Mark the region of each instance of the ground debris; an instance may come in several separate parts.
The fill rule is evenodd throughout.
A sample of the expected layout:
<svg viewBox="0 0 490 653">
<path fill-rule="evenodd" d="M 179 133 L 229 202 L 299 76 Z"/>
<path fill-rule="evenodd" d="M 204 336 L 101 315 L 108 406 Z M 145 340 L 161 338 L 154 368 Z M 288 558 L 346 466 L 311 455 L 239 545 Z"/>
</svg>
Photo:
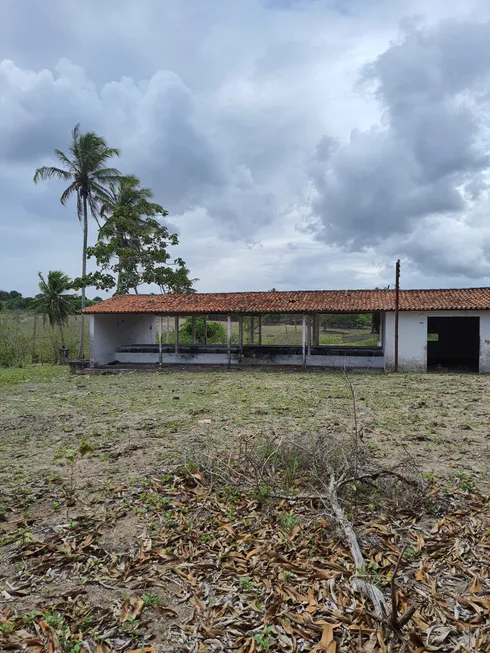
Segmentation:
<svg viewBox="0 0 490 653">
<path fill-rule="evenodd" d="M 378 624 L 369 604 L 351 589 L 350 582 L 355 570 L 348 546 L 340 539 L 336 526 L 313 499 L 262 501 L 248 493 L 210 486 L 198 471 L 144 479 L 138 484 L 119 485 L 107 509 L 49 528 L 40 528 L 7 544 L 0 603 L 0 650 L 23 650 L 36 653 L 108 653 L 112 651 L 236 651 L 244 653 L 267 651 L 372 651 L 490 651 L 490 584 L 487 571 L 490 560 L 490 505 L 484 495 L 445 489 L 445 514 L 423 519 L 407 511 L 389 515 L 358 508 L 355 527 L 362 537 L 367 579 L 389 598 L 391 576 L 402 551 L 396 582 L 396 599 L 400 623 L 409 610 L 416 610 L 396 637 L 387 624 Z M 118 520 L 135 511 L 141 520 L 130 546 L 118 551 L 102 545 L 107 529 L 117 529 Z"/>
</svg>

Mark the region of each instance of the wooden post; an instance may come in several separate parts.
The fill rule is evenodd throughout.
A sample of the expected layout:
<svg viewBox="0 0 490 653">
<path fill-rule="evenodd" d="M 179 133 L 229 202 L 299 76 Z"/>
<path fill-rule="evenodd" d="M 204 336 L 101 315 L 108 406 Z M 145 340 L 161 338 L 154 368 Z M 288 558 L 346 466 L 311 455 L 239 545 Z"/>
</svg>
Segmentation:
<svg viewBox="0 0 490 653">
<path fill-rule="evenodd" d="M 306 320 L 307 316 L 303 314 L 302 319 L 302 356 L 303 366 L 306 366 Z"/>
<path fill-rule="evenodd" d="M 207 316 L 203 316 L 204 337 L 204 344 L 207 345 Z"/>
<path fill-rule="evenodd" d="M 253 345 L 254 343 L 254 332 L 255 320 L 255 316 L 251 315 L 250 318 L 250 344 Z"/>
<path fill-rule="evenodd" d="M 178 354 L 179 344 L 179 316 L 176 316 L 175 319 L 175 354 Z"/>
<path fill-rule="evenodd" d="M 192 345 L 195 345 L 196 343 L 196 317 L 194 316 L 192 316 Z"/>
<path fill-rule="evenodd" d="M 231 365 L 231 315 L 227 315 L 227 343 L 228 363 L 228 367 L 232 366 Z"/>
<path fill-rule="evenodd" d="M 167 316 L 166 325 L 166 344 L 169 344 L 170 326 L 170 316 Z"/>
<path fill-rule="evenodd" d="M 162 348 L 163 328 L 163 319 L 161 314 L 159 317 L 159 365 L 162 365 L 162 357 L 163 359 Z"/>
<path fill-rule="evenodd" d="M 396 265 L 396 272 L 395 295 L 395 336 L 394 367 L 394 371 L 398 373 L 398 366 L 399 344 L 399 301 L 400 279 L 400 260 L 397 260 Z"/>
<path fill-rule="evenodd" d="M 261 345 L 262 345 L 262 315 L 259 315 L 258 318 L 258 344 Z"/>
<path fill-rule="evenodd" d="M 242 357 L 243 353 L 243 315 L 239 315 L 239 361 L 241 362 Z"/>
</svg>

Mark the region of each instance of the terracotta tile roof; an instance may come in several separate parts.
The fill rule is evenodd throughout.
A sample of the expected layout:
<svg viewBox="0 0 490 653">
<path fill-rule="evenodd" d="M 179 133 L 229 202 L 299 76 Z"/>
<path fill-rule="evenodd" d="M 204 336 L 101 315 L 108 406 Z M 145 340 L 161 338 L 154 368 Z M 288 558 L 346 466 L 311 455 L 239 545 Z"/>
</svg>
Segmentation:
<svg viewBox="0 0 490 653">
<path fill-rule="evenodd" d="M 203 314 L 268 313 L 306 313 L 310 312 L 337 313 L 369 312 L 378 311 L 393 311 L 395 306 L 395 292 L 391 290 L 324 290 L 320 291 L 285 291 L 229 293 L 199 293 L 184 295 L 124 295 L 116 296 L 86 309 L 84 313 L 93 314 L 130 313 L 145 313 L 182 315 Z M 402 290 L 400 294 L 400 310 L 411 311 L 450 310 L 490 310 L 490 288 Z"/>
</svg>

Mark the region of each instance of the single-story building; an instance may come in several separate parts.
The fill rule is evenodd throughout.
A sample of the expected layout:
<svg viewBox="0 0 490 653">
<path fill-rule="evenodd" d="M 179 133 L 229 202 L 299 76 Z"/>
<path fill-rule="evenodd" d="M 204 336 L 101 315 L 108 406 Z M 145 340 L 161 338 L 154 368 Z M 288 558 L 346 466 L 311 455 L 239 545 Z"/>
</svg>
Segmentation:
<svg viewBox="0 0 490 653">
<path fill-rule="evenodd" d="M 377 369 L 389 371 L 394 369 L 397 349 L 399 371 L 425 371 L 429 369 L 462 369 L 483 373 L 490 372 L 490 288 L 400 290 L 398 306 L 398 339 L 396 335 L 396 296 L 394 290 L 357 290 L 281 291 L 229 293 L 201 293 L 178 295 L 119 295 L 87 308 L 84 313 L 90 314 L 91 365 L 96 367 L 114 364 L 222 364 L 226 365 L 267 364 L 317 366 L 335 368 Z M 326 314 L 372 314 L 374 341 L 368 346 L 320 344 L 320 318 Z M 300 324 L 301 342 L 297 345 L 269 344 L 262 342 L 262 324 L 265 319 L 278 314 L 296 315 Z M 206 320 L 209 316 L 222 320 L 226 330 L 225 342 L 217 344 L 197 341 L 195 325 L 198 316 L 204 319 L 204 330 L 207 335 Z M 181 317 L 191 318 L 192 338 L 188 343 L 178 342 Z M 175 321 L 174 342 L 166 345 L 163 337 L 164 324 L 170 317 Z"/>
</svg>

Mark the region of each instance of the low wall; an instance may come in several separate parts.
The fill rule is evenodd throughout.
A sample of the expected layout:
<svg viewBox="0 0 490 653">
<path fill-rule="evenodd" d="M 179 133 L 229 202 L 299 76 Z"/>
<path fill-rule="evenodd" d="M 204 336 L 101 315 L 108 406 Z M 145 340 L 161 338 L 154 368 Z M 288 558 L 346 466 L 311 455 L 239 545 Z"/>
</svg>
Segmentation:
<svg viewBox="0 0 490 653">
<path fill-rule="evenodd" d="M 312 348 L 311 355 L 306 356 L 306 365 L 331 368 L 366 369 L 384 369 L 385 360 L 381 349 L 356 348 L 350 347 L 341 348 L 337 347 L 320 346 Z M 238 348 L 235 344 L 231 350 L 231 365 L 253 366 L 276 365 L 288 365 L 299 366 L 303 365 L 302 347 L 290 346 L 244 346 L 241 355 Z M 228 365 L 229 358 L 226 346 L 214 345 L 181 345 L 177 354 L 174 346 L 164 345 L 162 349 L 162 364 Z M 120 347 L 115 354 L 115 361 L 124 364 L 159 364 L 159 352 L 157 346 L 132 346 Z"/>
</svg>

